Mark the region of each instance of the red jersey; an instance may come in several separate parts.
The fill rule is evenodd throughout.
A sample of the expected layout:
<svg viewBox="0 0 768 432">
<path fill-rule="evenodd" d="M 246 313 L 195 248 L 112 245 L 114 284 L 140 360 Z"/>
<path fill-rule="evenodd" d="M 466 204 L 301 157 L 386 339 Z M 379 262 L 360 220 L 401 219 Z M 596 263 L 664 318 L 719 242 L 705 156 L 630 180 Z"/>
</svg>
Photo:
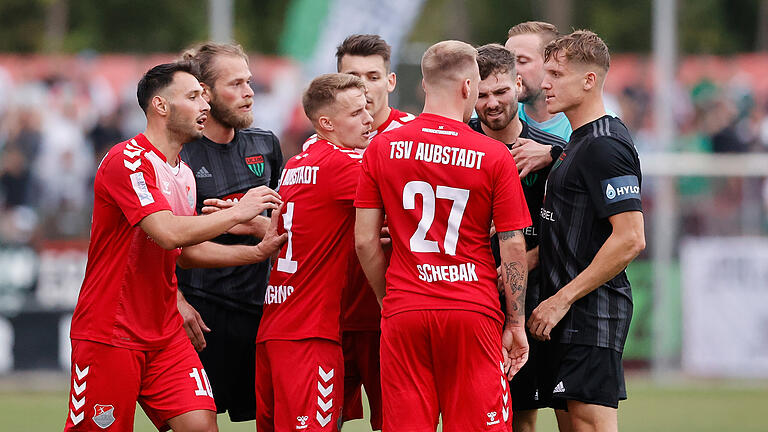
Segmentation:
<svg viewBox="0 0 768 432">
<path fill-rule="evenodd" d="M 344 331 L 377 331 L 380 327 L 381 310 L 375 295 L 355 255 L 352 279 L 353 281 L 343 296 L 342 308 L 343 314 L 342 326 Z M 392 108 L 386 121 L 371 133 L 371 139 L 375 136 L 397 128 L 415 119 L 415 115 Z"/>
<path fill-rule="evenodd" d="M 355 210 L 353 203 L 360 171 L 362 156 L 353 150 L 339 147 L 321 138 L 305 151 L 289 160 L 282 173 L 279 191 L 284 203 L 278 232 L 288 232 L 288 238 L 273 266 L 263 308 L 263 314 L 257 337 L 257 343 L 269 340 L 298 340 L 310 338 L 323 338 L 340 342 L 341 294 L 350 281 L 350 268 L 355 256 L 354 243 Z"/>
<path fill-rule="evenodd" d="M 176 261 L 182 249 L 167 251 L 159 246 L 137 225 L 144 217 L 159 211 L 168 210 L 177 215 L 193 215 L 196 196 L 194 177 L 188 166 L 181 162 L 172 168 L 166 161 L 164 155 L 151 144 L 142 133 L 132 139 L 114 146 L 101 162 L 94 180 L 94 206 L 86 272 L 71 324 L 71 338 L 92 341 L 120 347 L 141 350 L 153 350 L 165 347 L 174 337 L 186 337 L 182 329 L 182 320 L 176 305 L 177 288 L 175 275 Z"/>
<path fill-rule="evenodd" d="M 387 293 L 382 314 L 387 317 L 403 311 L 437 309 L 456 309 L 480 312 L 503 322 L 496 285 L 496 271 L 490 247 L 489 231 L 493 220 L 499 232 L 522 229 L 530 225 L 531 221 L 518 176 L 508 174 L 517 172 L 514 160 L 504 145 L 472 130 L 464 123 L 432 114 L 423 114 L 414 121 L 374 139 L 366 151 L 355 204 L 359 208 L 383 208 L 387 217 L 393 244 L 393 254 L 387 272 Z"/>
</svg>

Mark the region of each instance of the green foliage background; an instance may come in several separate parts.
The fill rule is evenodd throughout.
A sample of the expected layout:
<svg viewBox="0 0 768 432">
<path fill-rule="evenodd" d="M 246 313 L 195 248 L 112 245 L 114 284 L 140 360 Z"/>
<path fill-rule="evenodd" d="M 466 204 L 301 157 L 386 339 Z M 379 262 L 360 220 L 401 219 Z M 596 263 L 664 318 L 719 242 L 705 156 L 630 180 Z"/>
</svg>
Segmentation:
<svg viewBox="0 0 768 432">
<path fill-rule="evenodd" d="M 0 52 L 42 53 L 51 44 L 46 42 L 46 26 L 47 12 L 55 3 L 63 3 L 67 14 L 65 34 L 60 42 L 55 44 L 61 51 L 73 53 L 84 51 L 109 52 L 175 52 L 194 42 L 205 39 L 208 34 L 208 0 L 186 0 L 182 2 L 170 0 L 3 0 L 0 4 Z M 444 38 L 457 37 L 479 44 L 503 40 L 510 25 L 530 19 L 543 19 L 545 1 L 538 0 L 427 0 L 421 16 L 410 37 L 412 41 L 431 43 Z M 679 36 L 681 52 L 723 54 L 756 50 L 759 9 L 761 0 L 679 0 Z M 590 28 L 602 36 L 614 52 L 648 52 L 651 48 L 652 0 L 572 0 L 572 28 Z M 277 53 L 290 0 L 235 0 L 235 37 L 247 50 L 271 54 Z"/>
</svg>

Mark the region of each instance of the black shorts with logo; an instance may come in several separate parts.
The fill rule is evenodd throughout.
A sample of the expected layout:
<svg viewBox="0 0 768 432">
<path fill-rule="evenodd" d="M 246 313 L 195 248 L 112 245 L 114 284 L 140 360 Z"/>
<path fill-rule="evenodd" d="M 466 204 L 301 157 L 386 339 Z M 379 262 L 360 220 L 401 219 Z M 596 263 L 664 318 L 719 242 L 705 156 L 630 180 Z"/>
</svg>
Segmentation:
<svg viewBox="0 0 768 432">
<path fill-rule="evenodd" d="M 541 385 L 551 389 L 548 393 L 552 398 L 552 407 L 558 409 L 566 409 L 568 399 L 589 404 L 618 408 L 618 402 L 627 398 L 622 359 L 622 353 L 612 349 L 586 345 L 554 343 L 551 347 L 548 378 L 543 378 Z"/>
<path fill-rule="evenodd" d="M 541 386 L 542 381 L 549 382 L 541 379 L 548 372 L 545 359 L 550 341 L 544 342 L 534 339 L 528 335 L 529 351 L 529 357 L 527 362 L 513 378 L 510 382 L 510 392 L 512 400 L 512 408 L 514 412 L 550 407 L 552 403 L 550 388 Z"/>
<path fill-rule="evenodd" d="M 211 333 L 205 333 L 206 348 L 198 354 L 211 384 L 218 413 L 228 412 L 231 421 L 236 422 L 255 420 L 255 339 L 261 316 L 260 312 L 255 314 L 223 307 L 195 296 L 190 295 L 185 298 L 200 314 L 206 325 L 211 329 Z"/>
</svg>

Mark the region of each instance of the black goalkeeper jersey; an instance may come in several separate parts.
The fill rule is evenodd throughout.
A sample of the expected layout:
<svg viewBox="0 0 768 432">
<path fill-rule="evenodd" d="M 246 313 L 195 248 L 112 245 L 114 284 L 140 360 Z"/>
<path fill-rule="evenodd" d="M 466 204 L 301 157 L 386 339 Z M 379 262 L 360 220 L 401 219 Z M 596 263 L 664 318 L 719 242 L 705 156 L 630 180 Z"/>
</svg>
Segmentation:
<svg viewBox="0 0 768 432">
<path fill-rule="evenodd" d="M 521 179 L 521 183 L 530 215 L 533 222 L 531 226 L 523 229 L 527 251 L 539 245 L 539 235 L 540 227 L 539 214 L 544 196 L 546 180 L 552 164 L 550 165 L 542 169 L 528 174 L 525 178 Z M 519 137 L 534 140 L 540 144 L 561 147 L 565 146 L 565 141 L 554 135 L 543 131 L 521 120 L 522 128 Z M 539 268 L 537 267 L 529 272 L 526 292 L 525 311 L 527 319 L 539 302 Z M 492 250 L 497 268 L 500 264 L 500 257 L 498 236 L 494 235 L 491 239 Z M 469 126 L 476 131 L 484 134 L 479 118 L 474 118 L 469 121 Z M 518 175 L 517 171 L 509 175 Z M 509 148 L 510 144 L 505 143 Z"/>
<path fill-rule="evenodd" d="M 194 173 L 197 187 L 197 214 L 201 213 L 204 200 L 209 198 L 238 199 L 251 188 L 264 185 L 277 190 L 282 164 L 282 154 L 278 139 L 272 132 L 254 128 L 236 131 L 233 140 L 226 144 L 215 143 L 205 137 L 184 145 L 180 154 L 181 158 L 188 164 Z M 257 313 L 263 303 L 269 275 L 270 263 L 266 261 L 252 265 L 207 269 L 177 269 L 178 285 L 184 295 L 196 296 L 224 306 Z M 212 240 L 218 243 L 230 245 L 234 244 L 255 245 L 260 241 L 252 236 L 240 236 L 225 234 Z"/>
<path fill-rule="evenodd" d="M 542 269 L 542 300 L 551 296 L 585 270 L 612 232 L 609 217 L 626 211 L 642 211 L 640 190 L 642 179 L 639 158 L 628 130 L 619 119 L 607 115 L 580 127 L 572 133 L 569 143 L 552 168 L 547 182 L 545 199 L 541 210 L 540 265 Z M 622 353 L 627 335 L 633 307 L 630 284 L 623 269 L 618 275 L 574 303 L 567 314 L 554 329 L 552 338 L 561 342 L 610 348 Z"/>
</svg>

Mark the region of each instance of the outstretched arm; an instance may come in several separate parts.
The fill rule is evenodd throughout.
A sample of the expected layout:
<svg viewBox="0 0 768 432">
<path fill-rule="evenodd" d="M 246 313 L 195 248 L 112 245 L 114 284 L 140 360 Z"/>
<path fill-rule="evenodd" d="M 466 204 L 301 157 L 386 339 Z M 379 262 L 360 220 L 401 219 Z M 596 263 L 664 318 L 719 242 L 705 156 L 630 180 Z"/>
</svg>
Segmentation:
<svg viewBox="0 0 768 432">
<path fill-rule="evenodd" d="M 183 268 L 199 267 L 204 268 L 224 267 L 244 265 L 264 261 L 277 252 L 282 245 L 287 239 L 287 233 L 277 235 L 277 222 L 280 215 L 279 208 L 272 213 L 270 225 L 261 242 L 255 246 L 237 245 L 223 245 L 208 241 L 190 246 L 184 247 L 177 261 L 178 265 Z"/>
<path fill-rule="evenodd" d="M 277 208 L 282 203 L 278 194 L 265 186 L 261 186 L 248 191 L 239 202 L 230 208 L 213 214 L 201 216 L 177 216 L 166 210 L 153 213 L 145 217 L 139 222 L 139 226 L 162 248 L 168 250 L 200 243 L 213 238 L 225 232 L 238 224 L 251 220 L 264 211 Z"/>
</svg>

